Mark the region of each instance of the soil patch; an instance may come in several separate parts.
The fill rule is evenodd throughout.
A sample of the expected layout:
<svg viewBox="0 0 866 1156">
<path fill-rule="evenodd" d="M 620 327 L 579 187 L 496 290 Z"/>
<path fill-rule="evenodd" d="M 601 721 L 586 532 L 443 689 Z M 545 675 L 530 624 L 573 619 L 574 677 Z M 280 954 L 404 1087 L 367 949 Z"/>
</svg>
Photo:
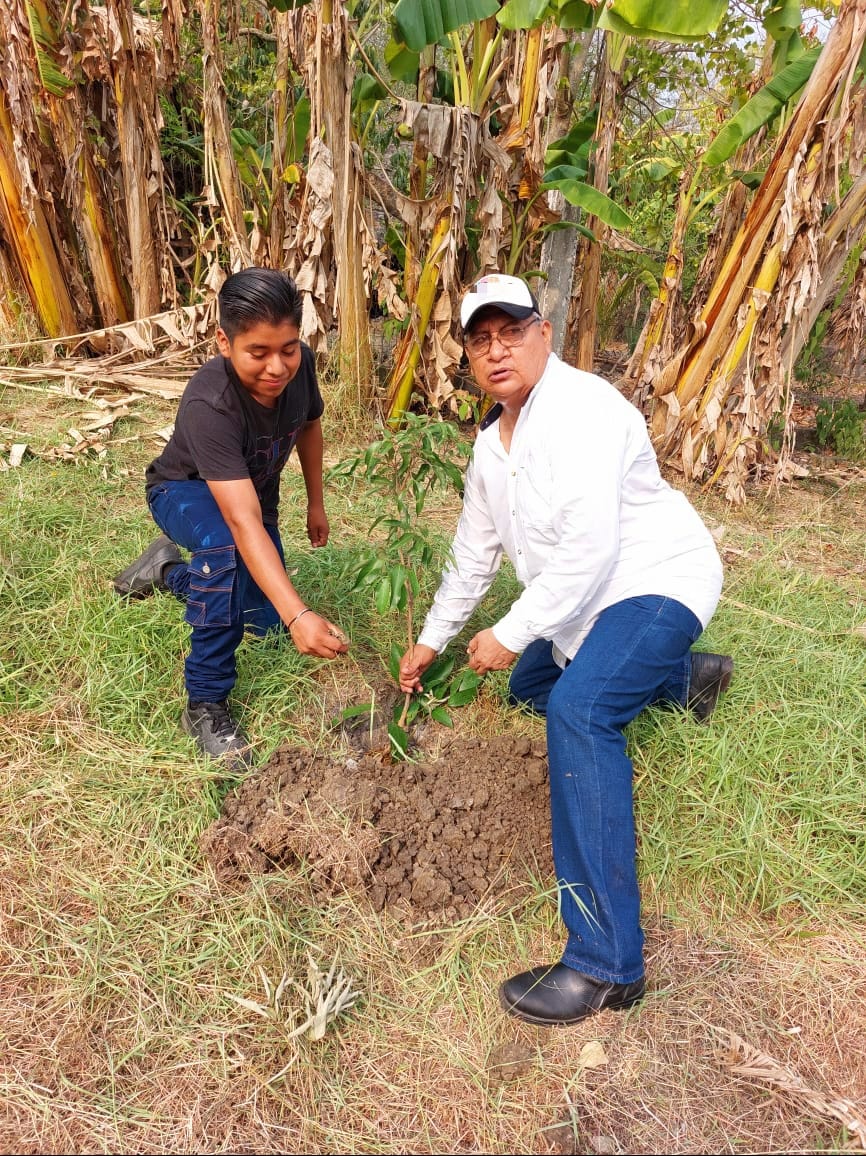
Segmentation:
<svg viewBox="0 0 866 1156">
<path fill-rule="evenodd" d="M 517 736 L 453 739 L 431 762 L 395 763 L 383 752 L 370 751 L 343 758 L 286 747 L 278 750 L 267 765 L 252 774 L 225 800 L 221 815 L 203 834 L 203 849 L 221 881 L 239 881 L 254 873 L 306 865 L 315 891 L 328 895 L 342 889 L 364 889 L 376 909 L 401 903 L 419 917 L 439 912 L 460 917 L 469 914 L 481 899 L 505 889 L 514 868 L 533 864 L 546 878 L 552 875 L 547 761 L 545 742 Z"/>
</svg>

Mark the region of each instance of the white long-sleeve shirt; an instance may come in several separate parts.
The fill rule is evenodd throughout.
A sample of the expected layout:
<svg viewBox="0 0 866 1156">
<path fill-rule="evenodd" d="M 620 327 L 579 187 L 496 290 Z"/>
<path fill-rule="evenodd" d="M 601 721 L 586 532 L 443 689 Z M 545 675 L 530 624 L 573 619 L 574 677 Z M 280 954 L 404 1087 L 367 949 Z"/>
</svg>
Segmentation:
<svg viewBox="0 0 866 1156">
<path fill-rule="evenodd" d="M 518 654 L 534 639 L 551 639 L 557 659 L 572 658 L 602 610 L 624 599 L 645 595 L 669 596 L 686 605 L 706 627 L 717 605 L 722 585 L 722 566 L 711 535 L 687 499 L 662 479 L 642 414 L 609 383 L 592 374 L 576 370 L 551 354 L 544 372 L 519 414 L 509 452 L 501 444 L 498 419 L 481 425 L 466 479 L 464 502 L 448 565 L 418 641 L 439 652 L 457 635 L 491 585 L 504 552 L 511 560 L 524 591 L 492 629 L 500 644 Z"/>
</svg>

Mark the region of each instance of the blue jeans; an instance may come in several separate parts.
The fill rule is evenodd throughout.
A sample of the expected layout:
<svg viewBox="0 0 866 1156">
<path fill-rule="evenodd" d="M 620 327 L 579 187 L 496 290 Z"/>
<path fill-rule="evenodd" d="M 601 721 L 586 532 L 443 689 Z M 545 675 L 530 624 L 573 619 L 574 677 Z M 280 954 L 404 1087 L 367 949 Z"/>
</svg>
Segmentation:
<svg viewBox="0 0 866 1156">
<path fill-rule="evenodd" d="M 697 617 L 681 603 L 658 595 L 626 599 L 602 612 L 573 659 L 563 670 L 553 661 L 551 642 L 539 639 L 528 647 L 513 670 L 509 686 L 512 701 L 546 716 L 549 765 L 553 853 L 562 916 L 569 934 L 561 962 L 585 974 L 608 982 L 629 983 L 643 975 L 643 933 L 641 929 L 632 792 L 632 764 L 626 752 L 625 726 L 647 705 L 662 701 L 686 705 L 691 667 L 690 648 L 703 629 Z"/>
<path fill-rule="evenodd" d="M 162 531 L 178 545 L 192 552 L 188 563 L 172 567 L 166 574 L 166 584 L 175 596 L 186 603 L 186 622 L 192 627 L 191 648 L 185 662 L 185 683 L 190 700 L 212 702 L 225 700 L 236 683 L 237 672 L 235 654 L 246 629 L 260 636 L 281 623 L 277 612 L 254 581 L 236 547 L 230 531 L 205 481 L 179 481 L 159 484 L 147 496 L 151 514 Z M 284 562 L 283 548 L 276 526 L 265 527 Z"/>
</svg>

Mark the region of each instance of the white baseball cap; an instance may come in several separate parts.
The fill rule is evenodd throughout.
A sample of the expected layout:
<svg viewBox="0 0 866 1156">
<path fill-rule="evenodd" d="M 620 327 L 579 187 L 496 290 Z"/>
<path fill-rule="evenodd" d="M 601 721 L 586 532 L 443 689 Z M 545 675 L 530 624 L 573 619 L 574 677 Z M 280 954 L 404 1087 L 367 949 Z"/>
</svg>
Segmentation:
<svg viewBox="0 0 866 1156">
<path fill-rule="evenodd" d="M 517 277 L 498 273 L 487 275 L 478 280 L 465 295 L 461 304 L 460 320 L 464 332 L 468 329 L 474 316 L 483 308 L 492 307 L 499 309 L 517 320 L 524 320 L 540 312 L 537 300 L 523 280 Z"/>
</svg>

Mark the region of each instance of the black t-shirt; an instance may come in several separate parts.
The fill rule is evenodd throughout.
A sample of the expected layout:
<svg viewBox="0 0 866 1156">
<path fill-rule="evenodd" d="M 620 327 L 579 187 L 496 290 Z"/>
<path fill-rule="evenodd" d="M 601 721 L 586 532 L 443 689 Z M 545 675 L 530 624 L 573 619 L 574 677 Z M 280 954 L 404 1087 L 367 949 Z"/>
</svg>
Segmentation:
<svg viewBox="0 0 866 1156">
<path fill-rule="evenodd" d="M 261 405 L 241 384 L 229 360 L 219 355 L 208 361 L 192 376 L 181 398 L 172 436 L 161 455 L 146 470 L 146 491 L 163 482 L 186 480 L 224 481 L 251 478 L 261 503 L 263 523 L 277 525 L 280 474 L 305 423 L 319 418 L 325 407 L 317 383 L 313 352 L 302 343 L 301 366 L 272 409 Z"/>
</svg>

